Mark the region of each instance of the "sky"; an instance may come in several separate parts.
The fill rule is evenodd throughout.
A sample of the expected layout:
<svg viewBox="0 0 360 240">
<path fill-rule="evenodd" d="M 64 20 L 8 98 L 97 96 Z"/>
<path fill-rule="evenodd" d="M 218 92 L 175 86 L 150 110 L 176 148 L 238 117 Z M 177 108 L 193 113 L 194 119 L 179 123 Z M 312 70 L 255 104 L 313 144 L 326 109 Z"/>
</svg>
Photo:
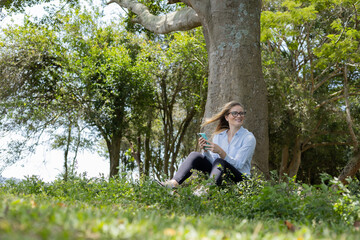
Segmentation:
<svg viewBox="0 0 360 240">
<path fill-rule="evenodd" d="M 44 181 L 49 182 L 55 180 L 55 178 L 60 176 L 60 175 L 64 170 L 63 163 L 64 165 L 64 152 L 59 150 L 52 150 L 47 146 L 41 146 L 37 148 L 35 153 L 24 159 L 5 169 L 1 174 L 3 178 L 10 178 L 23 179 L 27 176 L 35 175 L 40 177 Z M 88 177 L 98 177 L 102 174 L 107 177 L 109 173 L 109 160 L 102 157 L 95 153 L 92 153 L 88 151 L 83 151 L 79 153 L 77 158 L 78 164 L 77 173 L 82 173 L 86 172 Z"/>
<path fill-rule="evenodd" d="M 23 179 L 27 176 L 37 175 L 44 181 L 49 182 L 55 180 L 64 170 L 63 163 L 64 165 L 64 152 L 59 150 L 51 150 L 49 146 L 39 146 L 36 150 L 34 154 L 30 155 L 23 160 L 19 161 L 13 165 L 6 168 L 0 175 L 3 178 L 10 178 Z M 77 160 L 78 162 L 76 172 L 78 173 L 82 173 L 86 172 L 88 177 L 99 177 L 100 175 L 109 176 L 109 160 L 102 157 L 96 153 L 92 153 L 88 151 L 83 151 L 78 154 Z M 123 12 L 117 4 L 113 3 L 114 4 L 107 5 L 104 9 L 106 16 L 111 17 L 115 15 L 122 14 Z M 20 24 L 23 18 L 23 15 L 19 15 L 14 17 L 12 22 L 10 17 L 5 17 L 0 23 L 3 27 L 6 24 Z M 43 6 L 38 6 L 28 9 L 27 10 L 27 14 L 34 16 L 40 16 L 44 13 Z M 93 2 L 98 5 L 101 0 L 97 0 Z M 0 142 L 4 142 L 4 140 L 0 138 Z"/>
<path fill-rule="evenodd" d="M 23 14 L 19 14 L 11 17 L 6 14 L 5 10 L 1 10 L 0 20 L 4 15 L 5 16 L 2 21 L 0 21 L 0 26 L 3 26 L 7 24 L 12 24 L 12 20 L 17 24 L 21 22 L 24 16 Z M 104 8 L 104 14 L 110 18 L 113 16 L 117 15 L 121 14 L 120 15 L 124 14 L 124 12 L 121 7 L 117 4 L 115 3 L 111 3 Z M 41 4 L 43 5 L 36 6 L 29 8 L 25 9 L 27 14 L 35 17 L 39 17 L 46 13 L 43 7 L 50 4 Z M 94 5 L 101 5 L 101 0 L 93 0 Z M 88 1 L 86 0 L 80 0 L 85 3 Z M 53 0 L 53 2 L 57 2 L 57 0 Z"/>
</svg>

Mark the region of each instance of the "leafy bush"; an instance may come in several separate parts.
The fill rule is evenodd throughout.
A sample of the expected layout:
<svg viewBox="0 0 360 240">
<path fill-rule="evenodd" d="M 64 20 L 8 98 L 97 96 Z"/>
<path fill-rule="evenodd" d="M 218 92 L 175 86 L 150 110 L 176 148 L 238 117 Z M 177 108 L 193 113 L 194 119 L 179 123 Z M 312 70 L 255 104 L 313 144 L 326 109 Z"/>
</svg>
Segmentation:
<svg viewBox="0 0 360 240">
<path fill-rule="evenodd" d="M 334 185 L 335 183 L 338 188 L 338 192 L 341 196 L 336 201 L 334 205 L 335 212 L 341 217 L 343 221 L 347 222 L 348 224 L 352 224 L 357 221 L 360 221 L 360 181 L 356 178 L 354 179 L 348 178 L 347 181 L 349 183 L 346 187 L 342 183 L 336 179 L 332 180 Z"/>
</svg>

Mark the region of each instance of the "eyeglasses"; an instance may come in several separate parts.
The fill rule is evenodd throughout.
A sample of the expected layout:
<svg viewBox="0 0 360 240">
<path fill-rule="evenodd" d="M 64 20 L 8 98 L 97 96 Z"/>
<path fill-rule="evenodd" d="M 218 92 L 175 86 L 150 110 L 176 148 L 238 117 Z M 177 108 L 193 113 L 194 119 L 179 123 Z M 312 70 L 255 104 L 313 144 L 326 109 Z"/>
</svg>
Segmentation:
<svg viewBox="0 0 360 240">
<path fill-rule="evenodd" d="M 230 114 L 234 117 L 241 116 L 245 116 L 246 114 L 246 112 L 241 112 L 233 111 L 227 114 Z"/>
</svg>

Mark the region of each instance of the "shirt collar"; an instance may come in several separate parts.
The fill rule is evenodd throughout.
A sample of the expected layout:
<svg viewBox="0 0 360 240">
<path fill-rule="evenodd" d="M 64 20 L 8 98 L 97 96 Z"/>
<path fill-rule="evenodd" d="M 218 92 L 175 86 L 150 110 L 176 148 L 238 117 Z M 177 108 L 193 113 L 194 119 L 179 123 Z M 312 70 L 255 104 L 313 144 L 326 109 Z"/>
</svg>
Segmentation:
<svg viewBox="0 0 360 240">
<path fill-rule="evenodd" d="M 236 135 L 240 134 L 240 131 L 241 133 L 244 129 L 242 125 L 241 128 L 234 134 Z M 226 130 L 225 130 L 220 133 L 219 134 L 219 135 L 223 135 L 227 133 L 228 129 Z"/>
</svg>

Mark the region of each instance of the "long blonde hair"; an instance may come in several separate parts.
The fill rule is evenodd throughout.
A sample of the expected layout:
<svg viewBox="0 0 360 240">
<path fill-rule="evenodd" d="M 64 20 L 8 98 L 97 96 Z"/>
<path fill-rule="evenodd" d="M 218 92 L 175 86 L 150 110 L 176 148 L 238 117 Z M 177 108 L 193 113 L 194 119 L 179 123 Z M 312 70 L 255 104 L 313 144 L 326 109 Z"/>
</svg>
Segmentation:
<svg viewBox="0 0 360 240">
<path fill-rule="evenodd" d="M 214 132 L 214 134 L 217 134 L 225 130 L 229 129 L 229 124 L 225 117 L 225 116 L 229 114 L 230 109 L 235 106 L 239 106 L 243 108 L 243 110 L 245 110 L 242 104 L 241 104 L 238 102 L 232 101 L 227 103 L 222 107 L 221 111 L 216 114 L 210 118 L 205 120 L 206 121 L 202 124 L 202 128 L 203 127 L 214 122 L 219 121 Z"/>
</svg>

